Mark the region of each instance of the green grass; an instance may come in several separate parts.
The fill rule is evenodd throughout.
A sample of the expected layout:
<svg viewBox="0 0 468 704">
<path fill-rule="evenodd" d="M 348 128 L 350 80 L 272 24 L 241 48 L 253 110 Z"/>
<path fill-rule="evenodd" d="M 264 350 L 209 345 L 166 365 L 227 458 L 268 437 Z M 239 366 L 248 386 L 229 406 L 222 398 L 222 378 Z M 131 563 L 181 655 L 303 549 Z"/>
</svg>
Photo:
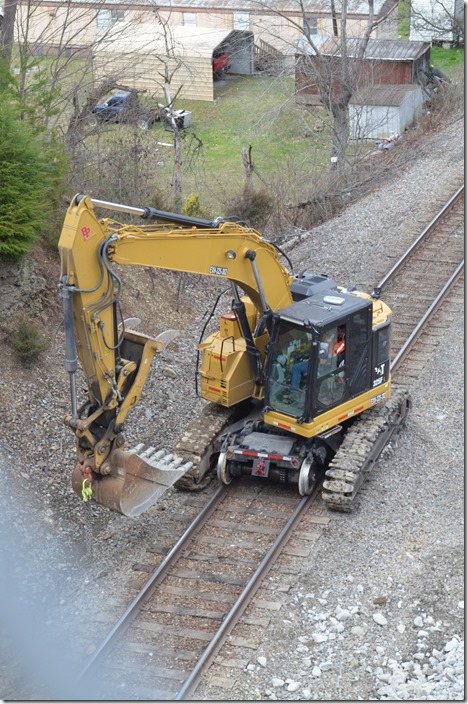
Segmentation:
<svg viewBox="0 0 468 704">
<path fill-rule="evenodd" d="M 452 48 L 446 49 L 438 47 L 433 47 L 431 50 L 431 63 L 438 68 L 440 68 L 451 79 L 462 77 L 464 68 L 464 48 Z"/>
<path fill-rule="evenodd" d="M 398 15 L 397 19 L 398 33 L 398 37 L 401 39 L 409 39 L 410 29 L 410 22 L 411 0 L 399 0 L 398 5 Z"/>
<path fill-rule="evenodd" d="M 311 171 L 320 170 L 329 162 L 329 149 L 324 132 L 318 133 L 314 129 L 320 117 L 325 117 L 325 112 L 317 108 L 313 114 L 294 102 L 294 79 L 290 77 L 275 78 L 246 76 L 227 81 L 216 89 L 214 103 L 181 99 L 174 107 L 192 111 L 192 131 L 202 142 L 203 146 L 193 169 L 189 169 L 189 162 L 186 156 L 185 193 L 197 192 L 203 205 L 211 208 L 221 193 L 227 198 L 229 194 L 242 191 L 244 176 L 241 153 L 243 147 L 252 146 L 252 155 L 256 168 L 267 183 L 271 183 L 288 170 L 303 178 L 311 179 Z M 148 135 L 149 140 L 171 141 L 172 134 L 164 131 L 162 125 L 155 125 Z M 171 167 L 170 159 L 163 169 L 168 172 Z"/>
</svg>

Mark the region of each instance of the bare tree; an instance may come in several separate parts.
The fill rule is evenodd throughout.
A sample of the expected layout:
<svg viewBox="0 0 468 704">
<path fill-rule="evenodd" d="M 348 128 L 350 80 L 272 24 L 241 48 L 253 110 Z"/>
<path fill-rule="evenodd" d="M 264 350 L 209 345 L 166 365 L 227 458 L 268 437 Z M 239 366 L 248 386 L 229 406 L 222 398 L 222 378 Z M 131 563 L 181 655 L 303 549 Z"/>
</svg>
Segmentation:
<svg viewBox="0 0 468 704">
<path fill-rule="evenodd" d="M 351 98 L 357 87 L 366 50 L 372 34 L 378 26 L 386 20 L 393 8 L 389 8 L 388 12 L 376 16 L 373 0 L 366 0 L 367 11 L 361 36 L 357 38 L 350 35 L 349 29 L 351 12 L 347 0 L 342 0 L 339 11 L 336 10 L 334 0 L 324 0 L 320 6 L 322 12 L 329 11 L 333 24 L 333 37 L 323 44 L 319 43 L 317 35 L 312 32 L 310 20 L 310 8 L 307 0 L 297 0 L 297 9 L 295 17 L 283 10 L 273 2 L 268 2 L 268 9 L 297 31 L 296 34 L 302 38 L 294 48 L 296 59 L 300 56 L 303 72 L 307 81 L 317 87 L 321 104 L 332 116 L 332 136 L 331 159 L 333 166 L 338 167 L 344 164 L 350 136 L 348 111 Z M 267 10 L 267 4 L 260 2 L 256 4 Z"/>
<path fill-rule="evenodd" d="M 171 93 L 171 84 L 174 77 L 182 65 L 182 60 L 176 53 L 170 26 L 169 21 L 161 16 L 157 8 L 153 8 L 162 31 L 166 53 L 166 57 L 160 65 L 158 72 L 164 83 L 164 90 L 166 102 L 167 118 L 171 126 L 174 137 L 174 167 L 175 171 L 174 194 L 175 207 L 179 212 L 182 208 L 183 201 L 182 176 L 183 160 L 182 155 L 182 146 L 183 134 L 180 126 L 177 120 L 174 108 L 174 102 L 182 87 L 179 87 L 174 96 Z"/>
<path fill-rule="evenodd" d="M 113 90 L 130 90 L 129 86 L 121 84 L 115 77 L 110 76 L 96 84 L 89 90 L 85 101 L 80 104 L 76 92 L 72 96 L 73 111 L 66 130 L 66 141 L 69 152 L 72 152 L 77 145 L 85 138 L 85 127 L 87 119 L 92 111 L 93 107 L 107 94 Z"/>
<path fill-rule="evenodd" d="M 0 30 L 11 33 L 10 52 L 15 44 L 15 66 L 18 70 L 16 85 L 18 99 L 23 106 L 34 107 L 36 122 L 42 122 L 46 129 L 59 127 L 66 132 L 66 124 L 76 130 L 77 124 L 78 104 L 89 94 L 96 95 L 91 66 L 92 56 L 98 45 L 107 39 L 112 30 L 115 37 L 117 33 L 112 21 L 108 26 L 97 29 L 100 13 L 105 11 L 105 0 L 97 0 L 92 7 L 83 7 L 70 0 L 52 7 L 38 1 L 26 0 L 21 3 L 9 3 L 17 7 L 12 24 L 5 22 Z M 122 22 L 121 33 L 126 29 Z M 70 120 L 70 109 L 74 115 Z M 42 59 L 45 53 L 47 60 Z"/>
<path fill-rule="evenodd" d="M 249 148 L 242 147 L 242 161 L 245 174 L 245 181 L 244 194 L 251 197 L 254 191 L 253 178 L 254 168 L 254 163 L 252 157 L 252 145 L 249 145 Z"/>
<path fill-rule="evenodd" d="M 464 44 L 464 5 L 463 0 L 433 0 L 429 3 L 426 2 L 422 3 L 417 0 L 412 0 L 411 5 L 411 38 L 416 38 L 425 40 L 446 41 L 457 44 Z"/>
<path fill-rule="evenodd" d="M 14 41 L 14 34 L 15 20 L 17 8 L 17 0 L 5 0 L 3 8 L 3 18 L 0 27 L 0 57 L 5 63 L 8 70 L 10 68 Z"/>
</svg>

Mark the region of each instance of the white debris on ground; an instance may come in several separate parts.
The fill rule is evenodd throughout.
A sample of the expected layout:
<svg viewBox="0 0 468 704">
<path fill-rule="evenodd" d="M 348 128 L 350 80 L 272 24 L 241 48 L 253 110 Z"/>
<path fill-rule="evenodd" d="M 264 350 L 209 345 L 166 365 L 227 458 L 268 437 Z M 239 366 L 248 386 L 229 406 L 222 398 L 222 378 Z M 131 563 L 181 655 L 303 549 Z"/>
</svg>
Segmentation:
<svg viewBox="0 0 468 704">
<path fill-rule="evenodd" d="M 383 645 L 373 646 L 371 642 L 364 642 L 355 652 L 364 656 L 368 663 L 366 670 L 374 680 L 376 698 L 383 700 L 464 700 L 464 642 L 457 634 L 439 650 L 433 644 L 441 630 L 441 621 L 434 621 L 432 616 L 422 615 L 415 618 L 413 624 L 417 629 L 417 651 L 407 659 L 391 657 Z M 283 699 L 282 690 L 293 692 L 301 691 L 300 699 L 315 699 L 310 688 L 304 686 L 303 682 L 321 678 L 326 673 L 330 675 L 340 670 L 340 663 L 333 641 L 343 641 L 349 636 L 352 643 L 352 636 L 362 636 L 369 630 L 358 604 L 347 608 L 336 607 L 334 612 L 314 609 L 304 609 L 308 617 L 315 622 L 310 632 L 297 638 L 296 653 L 301 653 L 305 679 L 297 681 L 275 677 L 271 678 L 271 686 L 264 691 L 267 698 L 273 700 Z M 388 621 L 379 611 L 372 616 L 374 621 L 384 627 L 388 627 Z M 406 630 L 406 626 L 400 623 L 396 628 L 401 634 Z"/>
</svg>

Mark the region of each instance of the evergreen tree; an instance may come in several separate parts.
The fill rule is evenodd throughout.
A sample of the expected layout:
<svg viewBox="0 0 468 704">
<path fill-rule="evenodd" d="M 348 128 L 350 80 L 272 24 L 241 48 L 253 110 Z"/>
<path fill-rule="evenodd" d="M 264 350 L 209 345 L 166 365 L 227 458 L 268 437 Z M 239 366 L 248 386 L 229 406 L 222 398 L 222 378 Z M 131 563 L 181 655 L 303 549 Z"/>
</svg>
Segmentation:
<svg viewBox="0 0 468 704">
<path fill-rule="evenodd" d="M 49 212 L 46 199 L 53 180 L 53 166 L 37 132 L 27 121 L 20 119 L 16 108 L 4 92 L 0 99 L 0 256 L 15 260 L 20 258 L 31 249 L 40 235 L 44 233 Z"/>
</svg>

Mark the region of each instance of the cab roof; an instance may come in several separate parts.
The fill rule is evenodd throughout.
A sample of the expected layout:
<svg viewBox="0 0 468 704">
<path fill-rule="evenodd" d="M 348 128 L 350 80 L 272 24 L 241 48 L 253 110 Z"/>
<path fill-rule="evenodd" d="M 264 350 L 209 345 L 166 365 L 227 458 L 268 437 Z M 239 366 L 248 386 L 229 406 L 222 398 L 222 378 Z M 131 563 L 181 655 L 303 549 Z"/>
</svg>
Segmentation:
<svg viewBox="0 0 468 704">
<path fill-rule="evenodd" d="M 356 312 L 372 308 L 372 302 L 365 298 L 345 292 L 336 288 L 328 288 L 328 289 L 320 291 L 276 312 L 274 314 L 300 324 L 309 324 L 318 327 L 326 327 L 334 323 L 338 323 Z"/>
</svg>

